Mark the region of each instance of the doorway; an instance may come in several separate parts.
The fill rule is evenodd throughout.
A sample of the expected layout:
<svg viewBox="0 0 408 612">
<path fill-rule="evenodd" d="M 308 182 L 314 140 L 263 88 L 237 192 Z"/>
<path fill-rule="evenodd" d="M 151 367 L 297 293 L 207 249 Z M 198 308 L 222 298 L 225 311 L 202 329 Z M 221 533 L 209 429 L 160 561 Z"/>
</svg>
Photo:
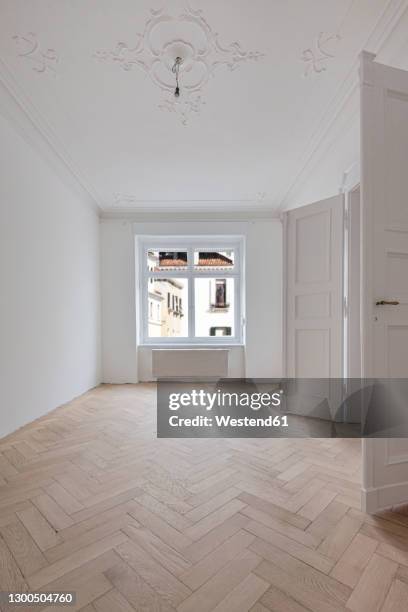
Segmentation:
<svg viewBox="0 0 408 612">
<path fill-rule="evenodd" d="M 360 321 L 360 301 L 361 275 L 360 252 L 361 245 L 360 228 L 360 199 L 361 191 L 359 184 L 345 193 L 344 253 L 344 279 L 343 283 L 344 291 L 343 352 L 343 378 L 361 378 L 361 344 Z"/>
</svg>

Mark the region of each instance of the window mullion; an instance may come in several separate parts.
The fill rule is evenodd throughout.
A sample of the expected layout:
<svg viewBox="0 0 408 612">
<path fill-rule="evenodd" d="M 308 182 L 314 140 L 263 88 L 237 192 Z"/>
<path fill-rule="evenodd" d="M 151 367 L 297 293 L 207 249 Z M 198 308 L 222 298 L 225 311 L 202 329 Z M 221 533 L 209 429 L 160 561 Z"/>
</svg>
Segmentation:
<svg viewBox="0 0 408 612">
<path fill-rule="evenodd" d="M 195 338 L 195 319 L 194 314 L 195 310 L 194 305 L 194 278 L 193 274 L 194 258 L 194 250 L 192 246 L 188 246 L 188 281 L 189 303 L 189 316 L 188 335 L 190 340 Z"/>
<path fill-rule="evenodd" d="M 141 328 L 143 341 L 146 343 L 149 338 L 148 313 L 148 288 L 149 280 L 147 274 L 147 264 L 146 266 L 147 258 L 148 248 L 142 241 L 140 243 L 139 268 L 140 279 L 139 284 L 139 292 L 140 300 L 139 309 L 141 320 Z"/>
</svg>

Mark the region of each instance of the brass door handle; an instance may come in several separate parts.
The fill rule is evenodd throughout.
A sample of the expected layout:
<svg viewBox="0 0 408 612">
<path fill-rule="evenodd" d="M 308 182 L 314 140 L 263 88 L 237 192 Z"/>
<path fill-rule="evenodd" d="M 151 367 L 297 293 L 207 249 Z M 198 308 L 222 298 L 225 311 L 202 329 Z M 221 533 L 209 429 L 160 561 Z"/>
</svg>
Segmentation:
<svg viewBox="0 0 408 612">
<path fill-rule="evenodd" d="M 395 306 L 398 305 L 399 305 L 399 301 L 393 301 L 381 300 L 376 302 L 376 306 L 391 305 Z"/>
</svg>

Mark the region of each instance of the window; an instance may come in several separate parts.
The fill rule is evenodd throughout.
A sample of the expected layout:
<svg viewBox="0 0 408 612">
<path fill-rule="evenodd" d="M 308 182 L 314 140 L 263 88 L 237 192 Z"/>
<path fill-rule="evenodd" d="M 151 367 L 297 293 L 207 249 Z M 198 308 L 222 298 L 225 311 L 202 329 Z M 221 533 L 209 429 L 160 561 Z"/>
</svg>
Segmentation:
<svg viewBox="0 0 408 612">
<path fill-rule="evenodd" d="M 139 252 L 141 287 L 140 300 L 140 318 L 141 342 L 145 344 L 219 344 L 226 343 L 230 344 L 242 342 L 243 282 L 241 275 L 243 254 L 243 239 L 239 237 L 174 237 L 165 239 L 158 237 L 139 237 Z M 152 317 L 151 308 L 152 303 L 156 304 L 156 317 Z"/>
<path fill-rule="evenodd" d="M 211 327 L 210 330 L 210 336 L 231 336 L 231 327 Z"/>
<path fill-rule="evenodd" d="M 211 307 L 216 308 L 223 309 L 228 308 L 227 300 L 226 299 L 227 283 L 226 279 L 217 279 L 215 282 L 215 302 Z"/>
</svg>

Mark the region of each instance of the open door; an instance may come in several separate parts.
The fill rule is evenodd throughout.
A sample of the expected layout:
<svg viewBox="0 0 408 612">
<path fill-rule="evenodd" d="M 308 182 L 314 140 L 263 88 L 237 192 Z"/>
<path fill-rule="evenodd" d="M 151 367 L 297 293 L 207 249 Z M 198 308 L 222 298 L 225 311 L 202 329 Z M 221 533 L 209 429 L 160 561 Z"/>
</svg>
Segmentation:
<svg viewBox="0 0 408 612">
<path fill-rule="evenodd" d="M 362 239 L 362 298 L 361 318 L 362 340 L 362 375 L 369 378 L 408 378 L 408 72 L 382 65 L 374 61 L 374 55 L 364 52 L 361 58 L 361 119 L 362 215 L 361 219 Z M 369 513 L 400 503 L 408 502 L 408 439 L 367 439 L 363 441 L 363 507 Z"/>
<path fill-rule="evenodd" d="M 287 400 L 286 407 L 288 411 L 331 421 L 341 403 L 342 393 L 343 317 L 343 230 L 344 198 L 342 194 L 328 199 L 289 211 L 286 215 L 286 339 L 285 343 L 286 377 L 296 379 L 287 390 Z M 304 382 L 300 379 L 319 379 L 314 382 Z"/>
</svg>

